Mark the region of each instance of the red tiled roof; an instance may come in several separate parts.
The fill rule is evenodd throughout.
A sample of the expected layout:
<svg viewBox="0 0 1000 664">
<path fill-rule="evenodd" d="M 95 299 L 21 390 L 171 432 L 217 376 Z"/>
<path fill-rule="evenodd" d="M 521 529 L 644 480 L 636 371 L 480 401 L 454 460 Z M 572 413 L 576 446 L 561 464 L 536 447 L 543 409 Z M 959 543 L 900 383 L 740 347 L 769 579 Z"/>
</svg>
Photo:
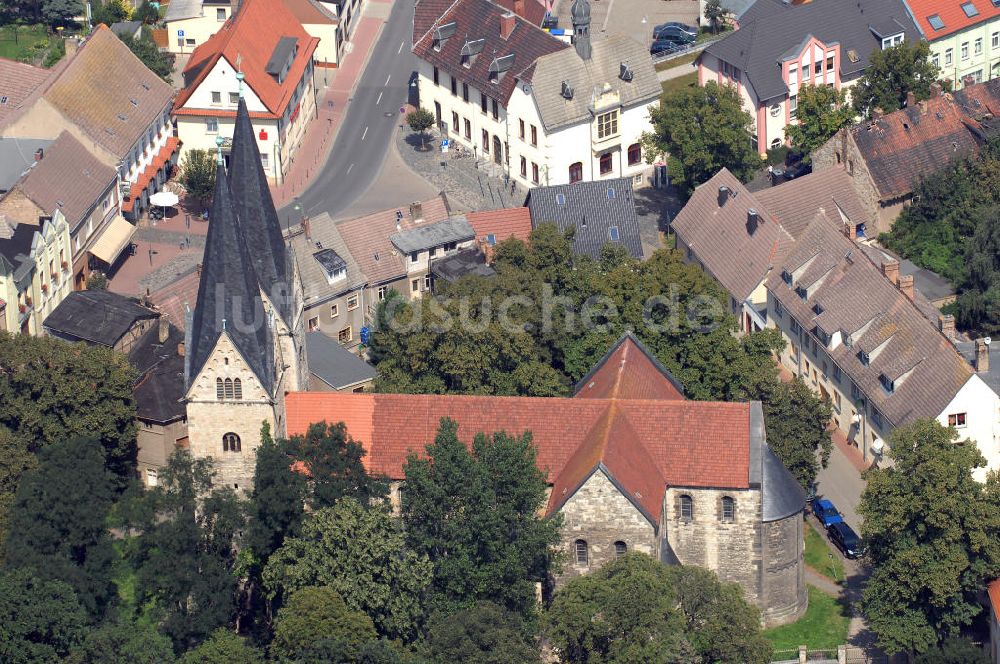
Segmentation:
<svg viewBox="0 0 1000 664">
<path fill-rule="evenodd" d="M 200 276 L 198 270 L 192 270 L 190 273 L 163 287 L 156 291 L 151 292 L 148 298 L 155 308 L 167 316 L 172 324 L 181 331 L 185 331 L 187 307 L 194 308 L 197 298 Z"/>
<path fill-rule="evenodd" d="M 247 84 L 272 114 L 282 116 L 319 42 L 318 38 L 310 37 L 289 9 L 282 3 L 273 3 L 266 0 L 244 0 L 239 11 L 227 20 L 219 31 L 195 49 L 185 69 L 185 75 L 195 75 L 194 80 L 178 94 L 174 107 L 176 114 L 222 57 L 235 68 L 238 58 Z M 279 84 L 276 78 L 266 72 L 266 66 L 281 37 L 295 37 L 298 41 L 298 50 L 292 65 L 283 82 Z"/>
<path fill-rule="evenodd" d="M 578 385 L 575 398 L 620 399 L 651 399 L 684 400 L 679 384 L 659 362 L 649 355 L 632 335 L 626 335 L 621 342 L 615 345 L 611 350 Z"/>
<path fill-rule="evenodd" d="M 225 117 L 232 118 L 236 118 L 236 111 L 232 110 L 216 109 L 211 109 L 206 112 L 206 109 L 186 108 L 176 108 L 172 111 L 174 115 L 196 116 L 202 117 L 208 114 L 214 117 L 220 118 Z M 281 116 L 268 112 L 260 112 L 255 111 L 247 113 L 251 119 L 277 119 Z"/>
<path fill-rule="evenodd" d="M 495 0 L 498 5 L 508 10 L 513 11 L 530 22 L 540 27 L 547 11 L 545 4 L 537 0 Z"/>
<path fill-rule="evenodd" d="M 416 13 L 421 19 L 414 22 L 414 41 L 413 52 L 422 59 L 482 91 L 488 96 L 506 105 L 519 80 L 530 82 L 536 60 L 540 57 L 569 47 L 568 45 L 515 14 L 515 26 L 506 39 L 501 37 L 501 17 L 509 11 L 487 0 L 458 0 L 441 15 L 428 23 L 430 13 L 441 8 L 440 4 L 431 2 L 421 11 L 422 2 L 417 5 Z M 485 39 L 482 50 L 469 67 L 462 66 L 461 53 L 466 40 L 472 40 Z M 500 58 L 513 55 L 513 64 L 496 82 L 490 82 L 489 69 L 495 58 Z M 454 34 L 439 45 L 439 50 L 434 47 L 432 27 L 456 22 Z"/>
<path fill-rule="evenodd" d="M 997 579 L 989 583 L 988 588 L 988 593 L 994 616 L 1000 617 L 1000 579 Z"/>
<path fill-rule="evenodd" d="M 526 206 L 516 208 L 503 208 L 495 210 L 471 212 L 465 214 L 467 220 L 473 228 L 478 239 L 482 239 L 491 234 L 495 236 L 497 243 L 512 237 L 525 241 L 528 241 L 532 229 L 530 211 Z"/>
<path fill-rule="evenodd" d="M 15 112 L 50 76 L 52 71 L 6 59 L 0 57 L 0 80 L 2 84 L 0 88 L 0 96 L 4 101 L 0 106 L 0 122 Z"/>
<path fill-rule="evenodd" d="M 974 25 L 989 21 L 1000 15 L 1000 7 L 996 6 L 989 0 L 904 0 L 923 34 L 930 41 L 949 35 Z M 928 17 L 938 15 L 945 26 L 940 30 L 936 30 L 930 24 Z M 970 18 L 961 7 L 965 4 L 972 4 L 979 13 Z"/>
</svg>

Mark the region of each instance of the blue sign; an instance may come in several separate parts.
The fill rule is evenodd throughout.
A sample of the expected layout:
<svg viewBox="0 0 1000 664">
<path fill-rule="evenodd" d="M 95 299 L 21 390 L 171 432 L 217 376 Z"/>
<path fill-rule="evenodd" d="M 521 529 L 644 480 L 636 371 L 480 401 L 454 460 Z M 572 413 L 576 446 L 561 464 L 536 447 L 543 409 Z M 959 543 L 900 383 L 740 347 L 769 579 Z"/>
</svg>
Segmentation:
<svg viewBox="0 0 1000 664">
<path fill-rule="evenodd" d="M 360 331 L 361 341 L 363 344 L 368 345 L 370 341 L 370 336 L 371 332 L 369 326 L 362 326 Z"/>
<path fill-rule="evenodd" d="M 444 138 L 441 142 L 442 147 L 449 147 L 450 145 L 450 139 Z"/>
<path fill-rule="evenodd" d="M 177 36 L 180 37 L 184 37 L 185 35 L 184 30 L 179 29 L 178 31 L 177 29 Z"/>
</svg>

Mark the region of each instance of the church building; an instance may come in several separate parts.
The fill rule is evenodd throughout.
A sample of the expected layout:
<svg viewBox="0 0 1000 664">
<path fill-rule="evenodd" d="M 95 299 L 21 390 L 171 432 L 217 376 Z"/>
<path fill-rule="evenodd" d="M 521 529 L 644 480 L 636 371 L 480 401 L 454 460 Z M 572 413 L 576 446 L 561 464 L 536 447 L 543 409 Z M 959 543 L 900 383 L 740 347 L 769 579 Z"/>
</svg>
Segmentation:
<svg viewBox="0 0 1000 664">
<path fill-rule="evenodd" d="M 307 388 L 308 376 L 302 316 L 302 288 L 298 270 L 284 239 L 262 166 L 253 126 L 244 98 L 239 98 L 228 170 L 224 166 L 220 147 L 215 188 L 196 304 L 186 327 L 185 397 L 191 453 L 197 458 L 213 458 L 218 482 L 243 491 L 251 486 L 262 423 L 266 422 L 275 436 L 285 435 L 284 393 Z"/>
</svg>

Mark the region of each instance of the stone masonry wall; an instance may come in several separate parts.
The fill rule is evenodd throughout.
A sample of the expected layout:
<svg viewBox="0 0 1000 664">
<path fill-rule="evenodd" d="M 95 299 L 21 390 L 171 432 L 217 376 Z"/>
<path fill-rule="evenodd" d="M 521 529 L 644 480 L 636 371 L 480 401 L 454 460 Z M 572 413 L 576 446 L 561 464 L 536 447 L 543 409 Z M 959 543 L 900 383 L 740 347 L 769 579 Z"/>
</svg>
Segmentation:
<svg viewBox="0 0 1000 664">
<path fill-rule="evenodd" d="M 894 218 L 887 223 L 881 217 L 882 207 L 880 203 L 880 195 L 863 158 L 848 129 L 843 129 L 813 153 L 812 158 L 815 172 L 830 168 L 842 168 L 851 176 L 852 185 L 865 207 L 867 213 L 866 228 L 868 237 L 875 237 L 881 232 L 888 231 Z"/>
<path fill-rule="evenodd" d="M 761 607 L 765 624 L 771 626 L 791 622 L 803 615 L 809 605 L 804 576 L 804 543 L 803 520 L 801 513 L 796 513 L 784 519 L 763 524 L 763 599 Z"/>
<path fill-rule="evenodd" d="M 616 557 L 615 541 L 625 542 L 628 551 L 638 551 L 655 557 L 655 534 L 653 525 L 619 490 L 602 470 L 598 469 L 591 476 L 566 502 L 560 510 L 564 520 L 561 532 L 562 539 L 561 546 L 566 555 L 562 572 L 556 579 L 557 586 L 572 578 L 595 570 Z M 588 559 L 585 564 L 577 563 L 575 542 L 580 539 L 587 543 Z"/>
</svg>

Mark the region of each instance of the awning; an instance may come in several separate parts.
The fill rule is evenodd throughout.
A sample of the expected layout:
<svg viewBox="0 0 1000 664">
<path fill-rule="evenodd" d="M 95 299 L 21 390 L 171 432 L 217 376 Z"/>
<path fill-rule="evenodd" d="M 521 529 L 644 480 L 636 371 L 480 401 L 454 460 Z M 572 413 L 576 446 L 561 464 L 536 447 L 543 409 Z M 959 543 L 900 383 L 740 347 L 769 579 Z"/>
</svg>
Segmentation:
<svg viewBox="0 0 1000 664">
<path fill-rule="evenodd" d="M 179 145 L 179 138 L 169 136 L 164 145 L 150 163 L 142 172 L 135 183 L 131 184 L 129 198 L 122 203 L 122 210 L 129 213 L 133 210 L 137 200 L 141 197 L 143 191 L 147 188 L 154 178 L 158 170 L 166 164 L 177 150 Z"/>
<path fill-rule="evenodd" d="M 100 260 L 110 265 L 114 262 L 129 243 L 136 230 L 135 226 L 120 216 L 115 216 L 90 250 L 91 254 Z"/>
</svg>

